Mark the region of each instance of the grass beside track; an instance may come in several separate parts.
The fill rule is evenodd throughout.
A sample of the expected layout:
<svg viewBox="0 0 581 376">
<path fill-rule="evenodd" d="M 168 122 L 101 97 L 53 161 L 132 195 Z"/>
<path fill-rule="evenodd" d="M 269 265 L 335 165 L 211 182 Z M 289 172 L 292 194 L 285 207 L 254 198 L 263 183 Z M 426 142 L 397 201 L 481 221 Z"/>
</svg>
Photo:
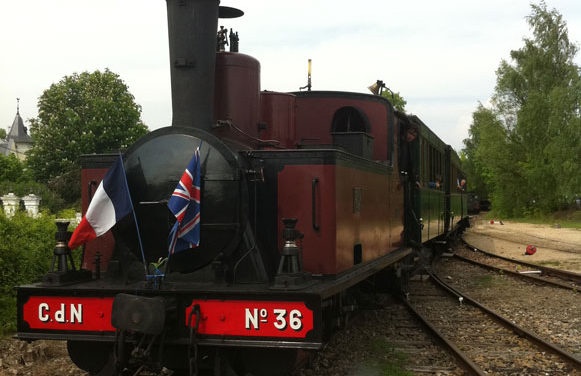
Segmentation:
<svg viewBox="0 0 581 376">
<path fill-rule="evenodd" d="M 545 225 L 549 225 L 553 226 L 558 225 L 564 228 L 568 228 L 581 229 L 581 210 L 571 209 L 560 211 L 549 214 L 525 217 L 511 218 L 502 217 L 502 219 L 517 222 Z M 487 219 L 498 219 L 502 216 L 497 215 L 493 210 L 489 212 L 484 212 L 480 215 Z"/>
<path fill-rule="evenodd" d="M 381 371 L 381 375 L 390 376 L 412 376 L 412 373 L 404 369 L 408 359 L 406 354 L 397 350 L 392 344 L 382 339 L 377 339 L 370 342 L 370 352 L 374 354 L 377 359 L 381 359 L 377 365 L 377 369 Z"/>
</svg>

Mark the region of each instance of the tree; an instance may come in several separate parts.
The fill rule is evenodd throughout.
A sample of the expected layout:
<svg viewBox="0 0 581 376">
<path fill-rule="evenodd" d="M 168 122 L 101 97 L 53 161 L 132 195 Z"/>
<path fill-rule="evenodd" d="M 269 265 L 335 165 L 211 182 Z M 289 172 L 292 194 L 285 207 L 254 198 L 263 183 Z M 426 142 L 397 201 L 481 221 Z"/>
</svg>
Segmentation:
<svg viewBox="0 0 581 376">
<path fill-rule="evenodd" d="M 126 148 L 140 137 L 147 133 L 147 128 L 140 119 L 141 107 L 135 103 L 133 95 L 129 93 L 128 88 L 118 75 L 106 69 L 105 71 L 85 72 L 65 77 L 45 91 L 38 100 L 38 117 L 30 120 L 30 130 L 34 145 L 28 154 L 27 163 L 36 179 L 57 188 L 64 185 L 63 189 L 57 189 L 70 203 L 80 196 L 80 188 L 75 188 L 69 184 L 80 185 L 80 169 L 79 158 L 81 154 L 116 152 Z"/>
<path fill-rule="evenodd" d="M 556 10 L 547 10 L 545 3 L 541 1 L 540 5 L 532 5 L 533 12 L 527 19 L 533 33 L 534 39 L 525 39 L 525 47 L 510 54 L 515 63 L 513 67 L 503 60 L 497 74 L 497 83 L 495 99 L 500 113 L 506 118 L 513 143 L 521 147 L 518 161 L 527 180 L 527 194 L 530 202 L 534 202 L 535 210 L 546 211 L 555 210 L 566 196 L 573 197 L 575 184 L 579 188 L 579 150 L 581 130 L 579 126 L 580 84 L 579 68 L 574 64 L 573 60 L 578 50 L 577 46 L 569 41 L 566 24 Z M 571 169 L 576 165 L 577 169 Z"/>
<path fill-rule="evenodd" d="M 463 167 L 468 176 L 468 181 L 474 184 L 468 188 L 475 191 L 482 197 L 492 196 L 495 208 L 507 215 L 517 215 L 519 207 L 525 204 L 523 200 L 522 187 L 526 187 L 519 165 L 514 165 L 513 161 L 517 159 L 518 152 L 510 142 L 508 136 L 508 132 L 496 111 L 485 108 L 481 103 L 473 115 L 473 120 L 469 132 L 470 137 L 464 140 L 465 147 L 462 153 L 465 157 Z"/>
<path fill-rule="evenodd" d="M 7 135 L 7 133 L 5 129 L 0 129 L 0 140 L 2 140 L 6 139 Z"/>
<path fill-rule="evenodd" d="M 524 38 L 524 48 L 511 51 L 512 64 L 503 60 L 497 71 L 497 83 L 493 100 L 493 107 L 489 110 L 480 107 L 475 113 L 469 139 L 465 141 L 467 159 L 474 159 L 470 162 L 481 175 L 493 197 L 493 205 L 503 214 L 518 215 L 547 212 L 557 209 L 564 203 L 571 200 L 581 189 L 581 121 L 580 117 L 581 89 L 580 69 L 573 60 L 579 48 L 569 41 L 566 24 L 556 10 L 548 10 L 542 1 L 539 5 L 532 5 L 532 14 L 526 18 L 534 35 L 532 39 Z M 490 119 L 486 121 L 482 118 L 476 119 L 487 111 L 503 129 L 503 136 L 497 128 L 493 134 L 499 137 L 492 143 L 482 143 L 482 123 L 492 124 Z M 486 155 L 494 155 L 495 159 L 485 159 Z M 499 159 L 507 165 L 500 166 Z"/>
<path fill-rule="evenodd" d="M 392 104 L 395 109 L 400 112 L 405 113 L 405 105 L 408 103 L 404 99 L 400 94 L 399 92 L 392 92 L 389 88 L 388 90 L 384 90 L 381 94 L 381 96 L 389 100 Z"/>
<path fill-rule="evenodd" d="M 499 124 L 493 112 L 486 108 L 480 103 L 477 110 L 472 116 L 473 120 L 469 130 L 470 137 L 463 140 L 464 148 L 460 154 L 463 169 L 466 174 L 467 178 L 468 191 L 474 192 L 480 197 L 487 197 L 490 190 L 490 185 L 486 179 L 489 175 L 486 170 L 486 165 L 479 155 L 480 148 L 481 134 L 487 135 L 487 128 Z"/>
<path fill-rule="evenodd" d="M 0 182 L 8 181 L 11 182 L 16 182 L 22 180 L 24 176 L 24 164 L 13 154 L 6 156 L 0 155 Z"/>
</svg>

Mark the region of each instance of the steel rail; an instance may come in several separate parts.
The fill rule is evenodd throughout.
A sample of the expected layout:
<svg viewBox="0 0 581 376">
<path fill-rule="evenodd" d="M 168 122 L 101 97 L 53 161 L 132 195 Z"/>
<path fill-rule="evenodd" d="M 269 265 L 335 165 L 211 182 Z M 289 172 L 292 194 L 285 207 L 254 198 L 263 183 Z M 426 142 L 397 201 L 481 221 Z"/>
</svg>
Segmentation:
<svg viewBox="0 0 581 376">
<path fill-rule="evenodd" d="M 579 273 L 553 268 L 531 263 L 525 261 L 521 261 L 510 258 L 492 253 L 473 246 L 471 245 L 462 238 L 462 242 L 466 245 L 465 246 L 473 250 L 475 249 L 489 256 L 494 257 L 508 261 L 517 263 L 541 270 L 548 275 L 555 275 L 560 277 L 564 279 L 568 279 L 572 281 L 581 283 L 581 274 Z"/>
<path fill-rule="evenodd" d="M 514 323 L 510 320 L 502 316 L 491 309 L 483 305 L 474 299 L 462 292 L 446 283 L 432 271 L 428 270 L 427 272 L 433 280 L 439 284 L 443 288 L 449 291 L 453 291 L 453 295 L 462 296 L 466 302 L 467 301 L 476 307 L 482 310 L 498 321 L 518 334 L 534 342 L 552 352 L 566 359 L 571 363 L 575 364 L 577 367 L 581 367 L 581 359 L 554 344 L 549 342 L 530 331 Z"/>
<path fill-rule="evenodd" d="M 467 371 L 475 375 L 482 376 L 487 376 L 487 373 L 479 367 L 463 352 L 452 342 L 450 341 L 439 331 L 423 316 L 411 305 L 407 299 L 402 299 L 404 303 L 412 314 L 441 342 L 445 344 L 447 348 L 451 351 L 456 358 L 461 364 L 462 367 Z"/>
<path fill-rule="evenodd" d="M 539 282 L 557 287 L 566 289 L 571 290 L 577 292 L 581 292 L 578 286 L 572 286 L 562 282 L 546 279 L 540 276 L 528 274 L 522 274 L 516 271 L 509 269 L 491 265 L 474 260 L 460 255 L 454 254 L 454 257 L 466 262 L 491 270 L 496 271 L 500 271 L 522 278 Z"/>
<path fill-rule="evenodd" d="M 454 256 L 468 262 L 495 270 L 501 270 L 517 276 L 527 278 L 549 284 L 575 291 L 581 292 L 581 274 L 576 273 L 542 266 L 517 260 L 494 254 L 472 246 L 466 242 L 463 241 L 466 248 L 472 251 L 474 250 L 492 258 L 497 258 L 514 264 L 518 264 L 539 270 L 546 276 L 550 276 L 555 277 L 575 283 L 575 287 L 567 283 L 548 280 L 537 275 L 524 274 L 508 269 L 482 263 L 478 261 L 456 254 Z"/>
</svg>

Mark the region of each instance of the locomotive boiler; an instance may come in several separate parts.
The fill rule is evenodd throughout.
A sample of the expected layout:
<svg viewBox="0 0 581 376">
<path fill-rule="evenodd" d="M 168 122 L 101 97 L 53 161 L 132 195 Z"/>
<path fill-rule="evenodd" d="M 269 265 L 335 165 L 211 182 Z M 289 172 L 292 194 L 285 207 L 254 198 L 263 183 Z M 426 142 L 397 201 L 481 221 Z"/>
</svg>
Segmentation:
<svg viewBox="0 0 581 376">
<path fill-rule="evenodd" d="M 123 160 L 135 215 L 120 220 L 110 232 L 85 245 L 80 272 L 68 264 L 67 228 L 61 224 L 55 256 L 60 262 L 40 283 L 18 287 L 18 337 L 25 340 L 48 339 L 66 340 L 71 360 L 91 374 L 112 375 L 141 369 L 187 371 L 194 374 L 210 368 L 214 374 L 273 374 L 273 368 L 287 373 L 301 351 L 321 349 L 327 335 L 344 321 L 357 304 L 354 292 L 360 282 L 391 271 L 403 277 L 412 269 L 419 248 L 435 239 L 441 240 L 457 229 L 465 217 L 465 197 L 453 184 L 461 175 L 458 157 L 419 118 L 395 112 L 389 100 L 377 95 L 331 91 L 303 91 L 289 93 L 261 91 L 259 61 L 238 51 L 238 35 L 230 30 L 230 51 L 225 51 L 226 28 L 218 30 L 218 19 L 242 16 L 241 10 L 219 6 L 218 0 L 167 0 L 173 116 L 172 125 L 149 133 L 124 152 Z M 200 246 L 172 255 L 162 269 L 156 262 L 168 256 L 168 235 L 176 219 L 166 205 L 192 155 L 199 147 L 201 178 Z M 82 159 L 83 206 L 86 211 L 92 193 L 117 155 L 85 155 Z M 406 145 L 406 163 L 402 163 L 403 132 L 412 124 L 420 136 Z M 426 183 L 437 176 L 443 180 L 441 187 L 433 188 Z"/>
</svg>

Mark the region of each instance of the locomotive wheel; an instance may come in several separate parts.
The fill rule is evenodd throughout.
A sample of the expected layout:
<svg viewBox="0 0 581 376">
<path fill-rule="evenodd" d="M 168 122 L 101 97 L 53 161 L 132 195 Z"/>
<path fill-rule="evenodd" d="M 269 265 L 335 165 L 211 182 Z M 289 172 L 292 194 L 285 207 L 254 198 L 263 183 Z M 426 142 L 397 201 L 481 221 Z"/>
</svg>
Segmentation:
<svg viewBox="0 0 581 376">
<path fill-rule="evenodd" d="M 389 293 L 395 296 L 405 296 L 409 289 L 409 277 L 413 274 L 415 266 L 414 263 L 414 255 L 409 255 L 391 267 L 383 270 L 374 276 L 374 282 L 378 292 Z"/>
<path fill-rule="evenodd" d="M 357 300 L 358 288 L 354 287 L 347 291 L 344 291 L 335 295 L 326 301 L 323 313 L 324 329 L 324 336 L 327 341 L 335 331 L 343 329 L 346 327 L 351 317 L 356 313 L 359 304 Z"/>
<path fill-rule="evenodd" d="M 71 341 L 67 341 L 67 350 L 72 361 L 80 368 L 93 376 L 102 376 L 113 375 L 115 367 L 113 357 L 113 347 L 111 343 L 95 342 Z"/>
</svg>

